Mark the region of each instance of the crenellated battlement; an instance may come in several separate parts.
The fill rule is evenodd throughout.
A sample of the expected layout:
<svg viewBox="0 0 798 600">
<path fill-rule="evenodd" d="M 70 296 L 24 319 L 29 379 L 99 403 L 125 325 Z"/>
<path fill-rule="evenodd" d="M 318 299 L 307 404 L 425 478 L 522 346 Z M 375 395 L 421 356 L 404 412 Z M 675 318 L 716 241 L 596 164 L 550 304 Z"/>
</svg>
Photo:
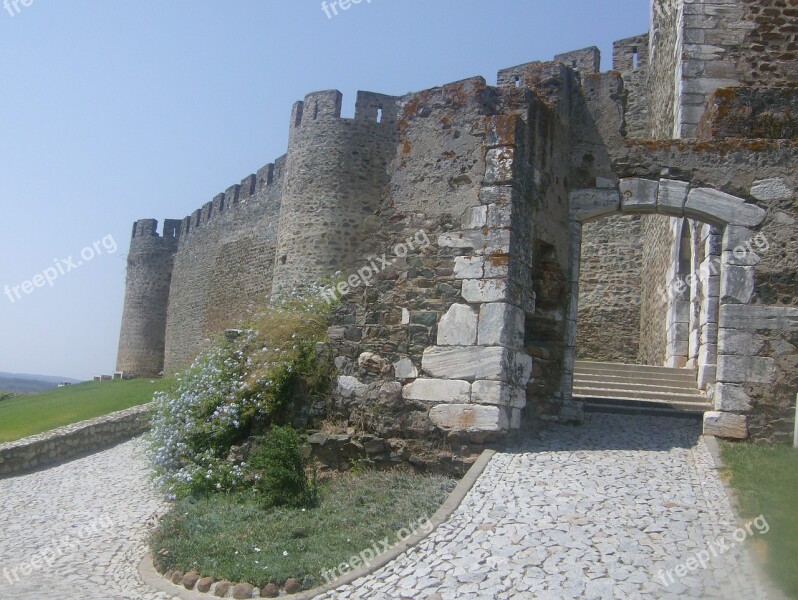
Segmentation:
<svg viewBox="0 0 798 600">
<path fill-rule="evenodd" d="M 291 129 L 310 127 L 319 122 L 327 122 L 334 120 L 345 122 L 367 122 L 383 124 L 389 126 L 395 124 L 398 111 L 398 103 L 402 98 L 373 92 L 358 91 L 356 101 L 354 118 L 342 118 L 342 110 L 343 96 L 339 90 L 325 90 L 307 94 L 304 100 L 298 101 L 293 105 L 291 117 Z"/>
<path fill-rule="evenodd" d="M 158 233 L 158 219 L 143 219 L 135 222 L 133 226 L 131 239 L 142 238 L 152 238 L 177 239 L 180 237 L 182 228 L 182 221 L 175 219 L 165 219 L 162 234 Z"/>
<path fill-rule="evenodd" d="M 613 69 L 625 74 L 644 69 L 648 67 L 649 53 L 649 35 L 647 31 L 646 33 L 613 42 Z"/>
<path fill-rule="evenodd" d="M 184 238 L 211 222 L 219 216 L 235 211 L 241 206 L 255 199 L 258 195 L 282 184 L 282 175 L 284 171 L 285 156 L 278 158 L 274 163 L 269 163 L 254 173 L 247 176 L 238 183 L 228 187 L 225 192 L 216 195 L 211 201 L 204 203 L 201 207 L 177 222 L 180 224 L 179 229 Z"/>
</svg>

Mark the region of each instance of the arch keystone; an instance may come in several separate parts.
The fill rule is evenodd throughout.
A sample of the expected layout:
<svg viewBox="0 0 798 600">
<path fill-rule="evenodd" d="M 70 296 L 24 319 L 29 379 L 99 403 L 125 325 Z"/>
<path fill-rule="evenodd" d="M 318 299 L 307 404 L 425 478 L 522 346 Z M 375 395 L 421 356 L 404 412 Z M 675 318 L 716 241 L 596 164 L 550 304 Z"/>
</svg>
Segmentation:
<svg viewBox="0 0 798 600">
<path fill-rule="evenodd" d="M 657 181 L 638 178 L 626 178 L 620 180 L 619 186 L 621 201 L 621 210 L 625 213 L 655 213 L 657 210 L 657 200 L 659 184 Z"/>
</svg>

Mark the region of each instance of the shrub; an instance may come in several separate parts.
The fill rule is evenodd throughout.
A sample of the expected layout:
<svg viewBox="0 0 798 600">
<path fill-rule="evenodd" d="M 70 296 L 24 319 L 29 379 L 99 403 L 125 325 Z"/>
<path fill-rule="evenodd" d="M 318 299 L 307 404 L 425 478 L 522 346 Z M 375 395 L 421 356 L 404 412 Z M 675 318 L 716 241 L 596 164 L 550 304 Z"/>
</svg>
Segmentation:
<svg viewBox="0 0 798 600">
<path fill-rule="evenodd" d="M 294 508 L 309 507 L 316 503 L 317 497 L 315 480 L 310 481 L 306 475 L 300 439 L 295 430 L 289 426 L 282 427 L 276 426 L 261 440 L 261 444 L 249 459 L 248 467 L 257 482 L 255 487 L 262 494 L 264 505 L 268 508 L 281 506 Z"/>
<path fill-rule="evenodd" d="M 222 342 L 202 353 L 187 371 L 177 377 L 177 383 L 172 390 L 156 394 L 151 433 L 153 460 L 159 482 L 168 494 L 177 497 L 206 492 L 240 490 L 253 484 L 247 476 L 246 464 L 235 464 L 227 459 L 233 446 L 242 444 L 252 435 L 266 430 L 280 418 L 294 399 L 325 393 L 332 379 L 332 367 L 317 360 L 315 344 L 326 339 L 328 307 L 313 294 L 292 296 L 272 304 L 252 323 L 245 325 L 241 335 L 235 340 Z"/>
</svg>

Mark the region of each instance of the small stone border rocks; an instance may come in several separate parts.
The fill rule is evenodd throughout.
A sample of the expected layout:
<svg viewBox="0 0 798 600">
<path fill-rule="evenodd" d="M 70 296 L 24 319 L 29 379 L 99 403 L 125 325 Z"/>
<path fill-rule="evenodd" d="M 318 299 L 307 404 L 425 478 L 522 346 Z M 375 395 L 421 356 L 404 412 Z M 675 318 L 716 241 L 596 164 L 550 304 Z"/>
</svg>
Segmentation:
<svg viewBox="0 0 798 600">
<path fill-rule="evenodd" d="M 443 504 L 430 519 L 432 526 L 429 531 L 421 534 L 415 533 L 374 559 L 369 564 L 352 571 L 327 584 L 308 590 L 300 592 L 300 583 L 292 579 L 287 580 L 283 590 L 273 583 L 259 589 L 247 583 L 234 584 L 226 581 L 215 581 L 211 578 L 202 578 L 195 572 L 184 573 L 174 572 L 160 574 L 154 567 L 152 556 L 148 553 L 139 565 L 139 574 L 146 585 L 155 590 L 167 593 L 183 600 L 208 600 L 210 593 L 212 597 L 241 599 L 258 598 L 271 598 L 283 595 L 289 595 L 296 600 L 308 600 L 347 584 L 378 570 L 426 538 L 451 516 L 460 504 L 489 463 L 496 451 L 484 450 Z"/>
<path fill-rule="evenodd" d="M 92 419 L 69 425 L 40 434 L 0 445 L 0 478 L 20 474 L 69 460 L 85 454 L 104 449 L 143 433 L 149 429 L 151 404 L 145 404 Z"/>
</svg>

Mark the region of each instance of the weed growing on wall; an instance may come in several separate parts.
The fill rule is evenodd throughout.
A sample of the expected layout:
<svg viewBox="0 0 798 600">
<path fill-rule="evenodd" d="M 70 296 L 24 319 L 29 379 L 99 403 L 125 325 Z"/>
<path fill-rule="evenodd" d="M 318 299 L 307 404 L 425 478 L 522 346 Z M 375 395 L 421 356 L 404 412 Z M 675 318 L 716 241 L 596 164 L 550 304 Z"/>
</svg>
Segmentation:
<svg viewBox="0 0 798 600">
<path fill-rule="evenodd" d="M 332 368 L 318 359 L 315 346 L 326 338 L 328 305 L 318 297 L 315 288 L 274 301 L 251 323 L 242 328 L 237 336 L 220 343 L 202 353 L 187 371 L 179 375 L 172 391 L 156 393 L 151 435 L 153 460 L 159 482 L 169 494 L 177 497 L 206 492 L 240 490 L 254 485 L 259 477 L 245 464 L 227 460 L 231 449 L 280 421 L 280 417 L 291 403 L 325 392 L 331 383 Z"/>
</svg>

